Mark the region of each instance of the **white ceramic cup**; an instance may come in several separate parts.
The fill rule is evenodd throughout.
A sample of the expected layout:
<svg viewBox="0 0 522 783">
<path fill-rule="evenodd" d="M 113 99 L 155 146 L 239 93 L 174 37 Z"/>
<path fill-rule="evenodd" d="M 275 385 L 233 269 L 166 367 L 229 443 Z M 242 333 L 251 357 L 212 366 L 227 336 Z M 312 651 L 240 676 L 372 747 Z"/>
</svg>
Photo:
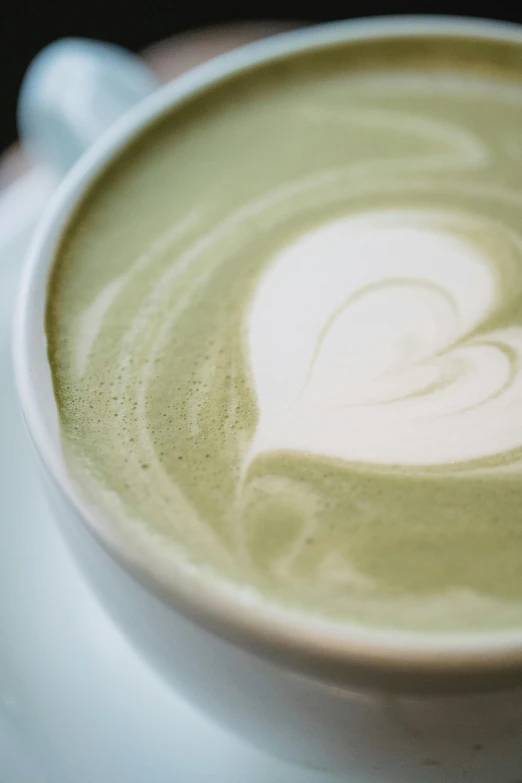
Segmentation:
<svg viewBox="0 0 522 783">
<path fill-rule="evenodd" d="M 64 465 L 43 325 L 47 283 L 55 252 L 69 218 L 97 175 L 138 133 L 185 100 L 237 72 L 293 52 L 364 39 L 434 35 L 504 40 L 519 44 L 522 70 L 522 27 L 482 21 L 433 18 L 396 18 L 340 23 L 285 34 L 250 45 L 200 67 L 147 97 L 117 120 L 116 116 L 155 86 L 134 59 L 115 50 L 75 41 L 57 46 L 39 58 L 31 70 L 22 94 L 21 119 L 24 134 L 33 147 L 42 142 L 57 165 L 66 168 L 103 129 L 115 122 L 81 158 L 60 187 L 32 243 L 14 319 L 14 356 L 17 384 L 23 414 L 41 462 L 50 498 L 65 536 L 97 594 L 137 648 L 175 687 L 218 720 L 274 753 L 315 766 L 345 772 L 348 783 L 520 783 L 522 779 L 522 633 L 437 636 L 359 630 L 296 617 L 275 608 L 254 604 L 230 586 L 214 584 L 197 573 L 188 573 L 146 545 L 127 538 L 101 510 L 87 505 Z"/>
</svg>

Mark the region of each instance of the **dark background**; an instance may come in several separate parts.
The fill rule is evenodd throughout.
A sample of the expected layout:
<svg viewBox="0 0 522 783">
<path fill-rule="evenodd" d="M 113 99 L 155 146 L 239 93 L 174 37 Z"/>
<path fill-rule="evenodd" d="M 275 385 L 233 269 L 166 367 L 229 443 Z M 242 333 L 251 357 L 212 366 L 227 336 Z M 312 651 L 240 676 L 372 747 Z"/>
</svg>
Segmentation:
<svg viewBox="0 0 522 783">
<path fill-rule="evenodd" d="M 187 0 L 182 4 L 155 0 L 66 0 L 0 0 L 0 152 L 16 138 L 16 99 L 23 74 L 32 57 L 49 42 L 64 36 L 81 36 L 111 41 L 137 51 L 156 41 L 193 28 L 224 22 L 270 19 L 305 19 L 312 22 L 333 20 L 342 18 L 397 13 L 436 13 L 481 16 L 522 22 L 522 3 L 513 0 L 512 7 L 492 2 L 481 4 L 466 2 L 427 2 L 420 4 L 401 2 L 383 4 L 371 1 L 292 3 L 249 0 L 242 6 L 238 0 L 234 3 L 212 0 L 201 3 L 196 0 Z"/>
</svg>

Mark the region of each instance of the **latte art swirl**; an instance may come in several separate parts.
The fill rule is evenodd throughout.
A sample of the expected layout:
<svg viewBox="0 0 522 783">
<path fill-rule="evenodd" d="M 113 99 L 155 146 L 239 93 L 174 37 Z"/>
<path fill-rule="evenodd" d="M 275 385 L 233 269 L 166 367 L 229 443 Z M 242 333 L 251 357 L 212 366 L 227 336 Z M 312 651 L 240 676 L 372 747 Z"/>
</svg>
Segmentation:
<svg viewBox="0 0 522 783">
<path fill-rule="evenodd" d="M 522 446 L 522 327 L 517 324 L 487 328 L 506 304 L 509 293 L 503 290 L 502 279 L 521 252 L 517 237 L 505 236 L 501 228 L 478 216 L 404 210 L 362 213 L 316 229 L 280 253 L 257 289 L 249 324 L 249 349 L 260 411 L 259 423 L 249 459 L 263 451 L 293 449 L 358 462 L 429 465 L 480 459 L 506 453 Z M 480 244 L 481 233 L 498 237 L 493 247 L 498 255 L 507 251 L 507 259 L 485 255 Z"/>
<path fill-rule="evenodd" d="M 237 584 L 257 599 L 336 621 L 428 631 L 522 628 L 522 175 L 522 84 L 514 77 L 444 70 L 439 40 L 423 70 L 351 66 L 346 71 L 322 54 L 311 69 L 285 64 L 280 75 L 223 88 L 219 101 L 204 96 L 151 132 L 104 176 L 70 228 L 55 267 L 48 308 L 49 352 L 67 456 L 89 498 L 109 507 L 118 527 L 147 547 L 161 547 L 177 565 Z"/>
</svg>

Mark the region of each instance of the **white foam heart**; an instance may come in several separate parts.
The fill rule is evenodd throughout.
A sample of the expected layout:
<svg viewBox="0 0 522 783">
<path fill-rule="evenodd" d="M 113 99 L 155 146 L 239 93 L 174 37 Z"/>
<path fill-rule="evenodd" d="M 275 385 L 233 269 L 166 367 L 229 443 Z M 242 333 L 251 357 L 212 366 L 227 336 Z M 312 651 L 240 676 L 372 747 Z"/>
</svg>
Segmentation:
<svg viewBox="0 0 522 783">
<path fill-rule="evenodd" d="M 522 328 L 513 326 L 478 336 L 473 333 L 499 305 L 502 294 L 494 259 L 489 258 L 471 238 L 469 218 L 420 210 L 382 210 L 350 216 L 322 226 L 302 236 L 278 254 L 258 284 L 248 317 L 248 348 L 259 408 L 259 422 L 246 464 L 263 451 L 292 450 L 369 463 L 424 465 L 466 461 L 505 452 L 522 445 L 522 374 L 519 367 L 522 350 Z"/>
</svg>

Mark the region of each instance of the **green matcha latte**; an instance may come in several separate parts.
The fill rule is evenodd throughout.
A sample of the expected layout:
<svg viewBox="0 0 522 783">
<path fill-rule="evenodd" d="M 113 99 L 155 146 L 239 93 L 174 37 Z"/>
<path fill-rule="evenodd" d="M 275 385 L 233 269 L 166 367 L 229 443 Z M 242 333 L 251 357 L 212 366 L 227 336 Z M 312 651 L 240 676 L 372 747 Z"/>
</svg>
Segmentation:
<svg viewBox="0 0 522 783">
<path fill-rule="evenodd" d="M 71 471 L 132 531 L 144 532 L 172 551 L 172 568 L 189 563 L 291 610 L 344 623 L 415 630 L 476 631 L 522 627 L 522 56 L 516 47 L 482 41 L 422 38 L 352 44 L 299 55 L 253 68 L 193 98 L 147 131 L 101 176 L 72 219 L 57 255 L 49 290 L 46 333 L 64 445 Z"/>
</svg>

